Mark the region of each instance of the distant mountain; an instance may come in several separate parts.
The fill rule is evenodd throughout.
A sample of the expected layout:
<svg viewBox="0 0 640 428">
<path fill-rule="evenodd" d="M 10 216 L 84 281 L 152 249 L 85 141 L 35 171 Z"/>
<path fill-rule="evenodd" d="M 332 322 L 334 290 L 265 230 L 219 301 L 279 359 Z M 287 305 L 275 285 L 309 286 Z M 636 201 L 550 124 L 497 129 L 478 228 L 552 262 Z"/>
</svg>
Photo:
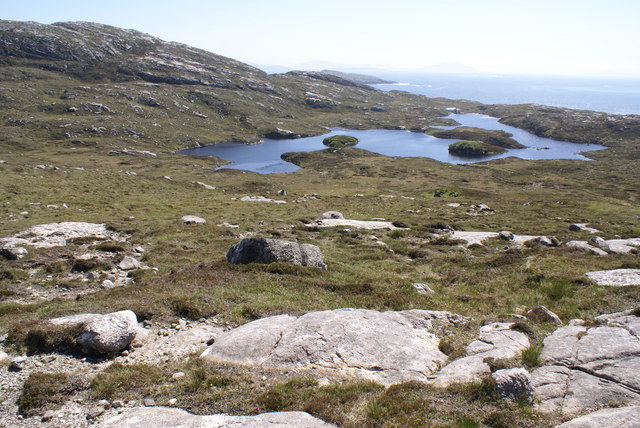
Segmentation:
<svg viewBox="0 0 640 428">
<path fill-rule="evenodd" d="M 270 74 L 236 60 L 178 43 L 168 42 L 140 32 L 90 22 L 66 22 L 47 25 L 38 23 L 0 20 L 0 117 L 8 117 L 6 126 L 0 124 L 0 144 L 16 144 L 35 150 L 42 144 L 105 144 L 110 147 L 161 147 L 173 149 L 221 141 L 245 141 L 279 132 L 285 137 L 323 134 L 328 127 L 365 128 L 393 128 L 401 126 L 423 130 L 430 119 L 446 115 L 444 108 L 452 103 L 407 93 L 379 91 L 360 82 L 380 82 L 369 77 L 310 71 L 292 71 L 282 74 Z"/>
<path fill-rule="evenodd" d="M 353 81 L 359 83 L 370 85 L 375 84 L 392 84 L 396 82 L 386 80 L 373 76 L 363 74 L 353 73 L 348 73 L 332 70 L 323 70 L 320 72 L 324 73 L 329 74 L 340 77 L 347 80 Z"/>
</svg>

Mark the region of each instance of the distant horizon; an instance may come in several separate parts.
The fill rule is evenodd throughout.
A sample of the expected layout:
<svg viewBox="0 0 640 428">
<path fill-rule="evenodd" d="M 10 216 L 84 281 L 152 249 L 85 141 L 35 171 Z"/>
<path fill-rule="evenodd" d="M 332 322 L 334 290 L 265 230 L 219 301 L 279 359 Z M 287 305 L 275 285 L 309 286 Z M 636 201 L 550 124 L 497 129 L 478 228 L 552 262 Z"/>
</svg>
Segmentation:
<svg viewBox="0 0 640 428">
<path fill-rule="evenodd" d="M 325 0 L 321 5 L 289 0 L 229 2 L 220 3 L 201 0 L 185 0 L 178 7 L 170 0 L 112 1 L 108 3 L 81 3 L 70 1 L 24 0 L 3 5 L 2 19 L 39 22 L 46 24 L 68 21 L 90 21 L 144 32 L 165 40 L 178 42 L 254 65 L 298 69 L 308 63 L 323 62 L 336 64 L 345 69 L 368 70 L 382 69 L 394 72 L 413 72 L 443 64 L 458 64 L 475 69 L 480 73 L 515 75 L 640 78 L 640 56 L 635 55 L 640 29 L 636 22 L 640 12 L 640 3 L 635 0 L 618 0 L 606 3 L 598 0 L 540 0 L 536 2 L 516 2 L 508 0 L 457 0 L 453 9 L 451 3 L 426 0 L 397 0 L 391 7 L 381 0 L 353 1 Z"/>
</svg>

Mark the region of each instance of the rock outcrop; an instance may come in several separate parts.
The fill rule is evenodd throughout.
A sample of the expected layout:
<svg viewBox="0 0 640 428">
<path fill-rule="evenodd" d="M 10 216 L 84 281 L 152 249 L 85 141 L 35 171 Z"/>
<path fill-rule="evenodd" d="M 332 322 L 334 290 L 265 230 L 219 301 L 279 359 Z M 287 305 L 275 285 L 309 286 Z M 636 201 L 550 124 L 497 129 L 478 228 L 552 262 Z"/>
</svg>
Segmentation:
<svg viewBox="0 0 640 428">
<path fill-rule="evenodd" d="M 227 260 L 233 264 L 260 263 L 285 262 L 292 263 L 297 265 L 317 267 L 323 269 L 327 268 L 320 250 L 317 246 L 310 244 L 304 244 L 276 239 L 258 238 L 246 238 L 237 244 L 231 247 L 227 253 Z"/>
<path fill-rule="evenodd" d="M 101 428 L 169 428 L 180 427 L 221 428 L 225 427 L 244 428 L 260 428 L 264 427 L 291 428 L 329 428 L 335 426 L 314 417 L 304 412 L 278 412 L 247 416 L 213 415 L 193 415 L 183 410 L 163 407 L 154 407 L 150 408 L 132 408 L 97 425 Z"/>
<path fill-rule="evenodd" d="M 640 426 L 640 406 L 633 406 L 629 407 L 604 409 L 576 418 L 557 426 L 556 428 L 636 428 Z"/>
<path fill-rule="evenodd" d="M 627 312 L 601 316 L 596 319 L 601 325 L 591 328 L 578 325 L 563 327 L 557 330 L 545 339 L 541 358 L 545 365 L 535 370 L 532 375 L 540 410 L 544 412 L 552 412 L 558 410 L 570 415 L 577 415 L 598 407 L 610 405 L 611 403 L 626 404 L 640 404 L 640 323 L 640 318 Z"/>
<path fill-rule="evenodd" d="M 319 227 L 350 227 L 358 229 L 369 229 L 367 230 L 382 229 L 391 230 L 400 229 L 391 222 L 383 221 L 367 221 L 338 218 L 332 217 L 334 218 L 325 218 L 317 220 L 313 223 L 311 225 Z"/>
<path fill-rule="evenodd" d="M 127 347 L 134 339 L 139 328 L 136 315 L 131 310 L 126 310 L 107 314 L 83 314 L 51 319 L 49 322 L 55 325 L 76 325 L 83 324 L 82 331 L 77 337 L 76 341 L 83 351 L 87 353 L 96 353 L 100 354 L 116 352 L 120 351 Z"/>
<path fill-rule="evenodd" d="M 617 286 L 615 287 L 640 285 L 640 269 L 617 269 L 613 270 L 609 270 L 589 272 L 585 274 L 589 279 L 595 282 L 596 284 L 604 286 Z"/>
<path fill-rule="evenodd" d="M 514 369 L 498 370 L 491 375 L 496 384 L 497 391 L 502 398 L 512 401 L 522 401 L 531 402 L 533 398 L 534 390 L 531 377 L 528 371 L 523 368 L 512 368 Z"/>
<path fill-rule="evenodd" d="M 221 335 L 201 356 L 206 360 L 283 369 L 315 369 L 329 376 L 345 376 L 373 380 L 387 385 L 411 380 L 424 381 L 444 363 L 447 357 L 438 349 L 439 339 L 432 331 L 435 324 L 447 325 L 465 323 L 467 319 L 459 315 L 441 311 L 413 310 L 394 312 L 380 312 L 362 309 L 341 309 L 325 311 L 311 312 L 299 317 L 288 315 L 278 315 L 251 322 Z"/>
<path fill-rule="evenodd" d="M 444 387 L 454 383 L 465 383 L 476 382 L 491 373 L 490 366 L 486 363 L 485 358 L 502 359 L 508 359 L 516 357 L 531 344 L 527 335 L 519 331 L 512 329 L 515 323 L 493 323 L 481 327 L 479 338 L 468 344 L 466 348 L 467 356 L 454 360 L 442 368 L 430 381 L 437 386 Z"/>
<path fill-rule="evenodd" d="M 105 224 L 100 224 L 80 222 L 63 222 L 61 223 L 56 223 L 37 225 L 30 228 L 11 237 L 0 239 L 0 246 L 7 248 L 13 248 L 24 245 L 28 245 L 37 248 L 45 248 L 68 245 L 66 241 L 77 238 L 86 238 L 109 239 L 117 241 L 122 239 L 114 233 L 107 230 Z"/>
</svg>

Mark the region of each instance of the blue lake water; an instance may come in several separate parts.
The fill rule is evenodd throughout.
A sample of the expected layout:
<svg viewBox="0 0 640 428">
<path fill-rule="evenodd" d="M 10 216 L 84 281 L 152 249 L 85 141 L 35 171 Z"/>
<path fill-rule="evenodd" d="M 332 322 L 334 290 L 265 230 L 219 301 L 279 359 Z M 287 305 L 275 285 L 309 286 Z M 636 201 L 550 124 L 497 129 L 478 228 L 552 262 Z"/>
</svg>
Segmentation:
<svg viewBox="0 0 640 428">
<path fill-rule="evenodd" d="M 231 162 L 223 167 L 246 170 L 261 173 L 285 173 L 297 170 L 297 166 L 281 159 L 281 154 L 289 152 L 305 152 L 326 149 L 321 140 L 329 136 L 343 134 L 354 136 L 360 140 L 356 147 L 362 149 L 388 156 L 407 157 L 425 157 L 448 163 L 457 164 L 472 163 L 513 156 L 525 159 L 569 159 L 590 160 L 579 153 L 603 149 L 603 146 L 578 144 L 563 142 L 535 136 L 523 130 L 499 123 L 498 119 L 484 115 L 474 114 L 453 114 L 448 117 L 457 121 L 462 125 L 494 130 L 503 130 L 512 134 L 514 139 L 528 148 L 512 149 L 503 154 L 480 158 L 468 158 L 456 156 L 448 152 L 448 145 L 459 140 L 449 139 L 441 139 L 421 133 L 393 130 L 352 130 L 333 128 L 330 133 L 319 136 L 289 140 L 279 140 L 265 139 L 263 143 L 250 145 L 234 143 L 221 143 L 203 147 L 184 150 L 179 153 L 187 155 L 202 155 L 215 156 Z"/>
<path fill-rule="evenodd" d="M 401 83 L 396 85 L 375 85 L 376 88 L 383 90 L 401 90 L 431 97 L 442 97 L 452 99 L 466 99 L 491 104 L 513 104 L 530 103 L 619 114 L 640 114 L 640 79 L 636 78 L 572 77 L 526 76 L 479 74 L 391 73 L 382 72 L 378 73 L 370 73 L 382 78 Z"/>
</svg>

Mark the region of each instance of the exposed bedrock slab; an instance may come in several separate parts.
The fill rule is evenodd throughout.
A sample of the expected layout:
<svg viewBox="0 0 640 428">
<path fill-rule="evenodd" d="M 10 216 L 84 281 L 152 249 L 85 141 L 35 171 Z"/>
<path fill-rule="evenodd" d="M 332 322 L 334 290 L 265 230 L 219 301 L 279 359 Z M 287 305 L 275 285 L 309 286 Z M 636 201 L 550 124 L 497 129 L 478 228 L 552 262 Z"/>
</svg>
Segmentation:
<svg viewBox="0 0 640 428">
<path fill-rule="evenodd" d="M 438 386 L 444 387 L 454 383 L 467 383 L 479 381 L 482 377 L 491 373 L 489 365 L 485 362 L 485 358 L 508 359 L 516 357 L 525 349 L 530 346 L 530 342 L 526 334 L 512 329 L 514 323 L 493 323 L 481 327 L 479 337 L 467 345 L 467 356 L 455 360 L 446 365 L 432 378 L 431 382 Z"/>
<path fill-rule="evenodd" d="M 484 241 L 493 238 L 501 238 L 500 233 L 504 236 L 509 236 L 508 240 L 513 242 L 513 243 L 521 245 L 528 241 L 547 237 L 536 235 L 517 235 L 513 234 L 507 235 L 508 231 L 496 232 L 486 232 L 464 231 L 453 231 L 451 234 L 451 239 L 462 240 L 466 242 L 465 246 L 478 245 L 483 245 Z"/>
<path fill-rule="evenodd" d="M 597 284 L 605 286 L 627 286 L 640 285 L 640 269 L 617 269 L 613 270 L 607 270 L 590 272 L 586 273 L 586 276 Z"/>
<path fill-rule="evenodd" d="M 640 405 L 620 408 L 604 409 L 573 419 L 558 426 L 555 428 L 635 428 L 640 427 Z"/>
<path fill-rule="evenodd" d="M 0 245 L 7 247 L 15 247 L 23 245 L 29 245 L 38 248 L 43 248 L 67 245 L 67 241 L 76 238 L 107 238 L 115 240 L 123 240 L 116 234 L 107 230 L 105 224 L 100 224 L 80 222 L 64 222 L 60 223 L 56 223 L 37 225 L 30 228 L 11 237 L 0 239 Z"/>
<path fill-rule="evenodd" d="M 640 318 L 632 315 L 629 311 L 620 313 L 602 316 L 597 319 L 602 325 L 596 327 L 570 326 L 561 328 L 545 339 L 541 359 L 546 365 L 534 371 L 532 375 L 537 397 L 540 401 L 540 411 L 551 412 L 558 410 L 571 415 L 577 415 L 598 407 L 614 404 L 640 404 Z"/>
<path fill-rule="evenodd" d="M 260 428 L 264 427 L 295 428 L 303 427 L 308 428 L 330 428 L 335 426 L 314 417 L 304 412 L 281 412 L 267 413 L 250 416 L 208 415 L 201 416 L 191 414 L 183 410 L 163 407 L 151 407 L 149 408 L 132 408 L 97 425 L 101 428 L 173 428 L 177 427 L 192 428 L 221 428 L 225 427 L 242 428 Z"/>
<path fill-rule="evenodd" d="M 439 340 L 432 331 L 434 324 L 447 325 L 468 322 L 467 318 L 444 311 L 412 310 L 393 312 L 380 312 L 362 309 L 341 309 L 335 310 L 311 312 L 301 316 L 279 315 L 254 321 L 225 333 L 200 356 L 208 360 L 278 368 L 322 369 L 329 375 L 347 376 L 373 380 L 386 385 L 412 380 L 424 381 L 445 362 L 447 357 L 438 348 Z"/>
<path fill-rule="evenodd" d="M 380 229 L 392 230 L 399 229 L 398 227 L 394 226 L 392 222 L 384 221 L 369 221 L 334 218 L 323 218 L 316 221 L 312 224 L 318 227 L 350 227 L 358 229 L 365 229 L 369 230 Z"/>
</svg>

